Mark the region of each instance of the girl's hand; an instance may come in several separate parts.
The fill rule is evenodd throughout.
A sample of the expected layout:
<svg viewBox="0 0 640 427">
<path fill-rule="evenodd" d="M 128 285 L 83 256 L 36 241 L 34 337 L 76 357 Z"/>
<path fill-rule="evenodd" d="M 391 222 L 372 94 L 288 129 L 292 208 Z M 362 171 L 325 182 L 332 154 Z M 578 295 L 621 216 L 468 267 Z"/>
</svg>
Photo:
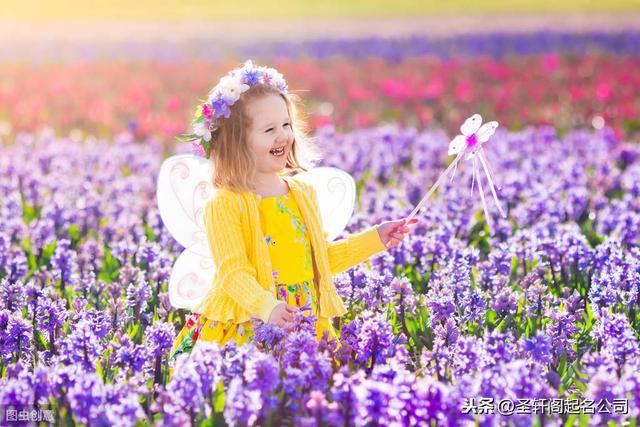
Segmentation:
<svg viewBox="0 0 640 427">
<path fill-rule="evenodd" d="M 268 323 L 273 323 L 280 327 L 284 327 L 288 323 L 293 322 L 294 318 L 294 313 L 300 312 L 298 308 L 285 303 L 281 303 L 276 306 L 273 310 L 269 318 Z"/>
<path fill-rule="evenodd" d="M 413 218 L 407 223 L 405 219 L 392 221 L 386 221 L 376 226 L 378 233 L 383 244 L 388 248 L 396 247 L 404 238 L 410 230 L 409 226 L 418 223 L 418 218 Z"/>
</svg>

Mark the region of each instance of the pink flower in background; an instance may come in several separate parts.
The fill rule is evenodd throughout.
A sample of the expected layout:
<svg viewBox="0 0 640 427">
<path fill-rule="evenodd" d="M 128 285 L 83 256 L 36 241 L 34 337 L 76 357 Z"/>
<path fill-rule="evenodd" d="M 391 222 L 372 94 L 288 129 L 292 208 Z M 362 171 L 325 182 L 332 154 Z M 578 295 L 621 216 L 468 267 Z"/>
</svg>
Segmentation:
<svg viewBox="0 0 640 427">
<path fill-rule="evenodd" d="M 580 100 L 584 98 L 585 96 L 585 91 L 584 89 L 581 85 L 575 84 L 571 86 L 570 85 L 569 92 L 570 98 L 572 102 L 575 102 Z"/>
<path fill-rule="evenodd" d="M 456 102 L 464 103 L 469 102 L 473 99 L 474 92 L 473 91 L 473 86 L 470 80 L 463 80 L 458 83 L 455 89 L 455 98 Z"/>
<path fill-rule="evenodd" d="M 556 71 L 558 69 L 559 65 L 559 58 L 557 54 L 553 53 L 552 54 L 548 54 L 543 56 L 542 61 L 543 69 L 548 73 L 552 73 Z"/>
<path fill-rule="evenodd" d="M 411 89 L 410 89 L 408 84 L 403 81 L 391 80 L 390 79 L 382 82 L 382 89 L 385 94 L 389 97 L 393 99 L 400 100 L 405 100 L 409 97 Z"/>
<path fill-rule="evenodd" d="M 609 55 L 586 55 L 578 59 L 553 54 L 499 59 L 475 57 L 442 60 L 426 57 L 391 63 L 373 57 L 356 62 L 340 58 L 322 59 L 276 59 L 271 64 L 283 73 L 292 88 L 305 88 L 302 99 L 311 106 L 327 103 L 334 108 L 328 117 L 317 109 L 307 119 L 312 130 L 330 124 L 346 130 L 390 120 L 409 125 L 423 126 L 434 122 L 453 132 L 468 113 L 459 110 L 464 103 L 482 103 L 483 112 L 489 115 L 500 115 L 502 125 L 551 123 L 562 127 L 589 126 L 594 113 L 605 117 L 607 126 L 621 130 L 633 129 L 638 114 L 637 94 L 640 90 L 640 74 L 629 71 L 640 68 L 640 58 Z M 11 123 L 14 131 L 32 131 L 51 124 L 63 135 L 75 128 L 107 137 L 132 127 L 138 139 L 157 135 L 170 144 L 175 136 L 186 130 L 197 100 L 210 89 L 212 75 L 221 76 L 237 64 L 230 61 L 204 62 L 195 58 L 185 58 L 175 63 L 137 62 L 106 63 L 97 61 L 80 64 L 54 63 L 41 66 L 18 64 L 3 69 L 0 85 L 0 119 Z M 203 115 L 209 116 L 210 105 L 203 109 Z M 607 111 L 603 111 L 602 103 L 607 103 Z"/>
<path fill-rule="evenodd" d="M 605 82 L 604 82 L 597 84 L 596 91 L 596 97 L 601 101 L 607 101 L 611 98 L 612 92 L 611 88 L 609 84 Z"/>
<path fill-rule="evenodd" d="M 433 121 L 433 110 L 427 107 L 419 107 L 418 111 L 418 115 L 422 124 L 427 124 Z"/>
<path fill-rule="evenodd" d="M 324 116 L 320 115 L 322 116 L 314 116 L 309 119 L 308 124 L 313 128 L 318 128 L 332 124 L 332 121 L 330 117 Z"/>
<path fill-rule="evenodd" d="M 371 93 L 368 89 L 361 85 L 355 84 L 349 86 L 347 90 L 347 94 L 349 98 L 354 101 L 365 100 L 371 100 L 375 99 L 375 95 Z"/>
<path fill-rule="evenodd" d="M 423 94 L 425 98 L 431 99 L 435 99 L 439 98 L 443 95 L 445 86 L 444 80 L 441 76 L 436 76 L 427 83 L 423 90 Z"/>
<path fill-rule="evenodd" d="M 375 117 L 370 114 L 366 112 L 357 112 L 355 118 L 355 120 L 356 126 L 361 127 L 368 127 L 372 126 L 375 122 Z"/>
<path fill-rule="evenodd" d="M 165 111 L 171 113 L 175 113 L 179 112 L 184 108 L 184 104 L 182 100 L 182 99 L 177 96 L 172 96 L 166 101 L 165 106 Z"/>
</svg>

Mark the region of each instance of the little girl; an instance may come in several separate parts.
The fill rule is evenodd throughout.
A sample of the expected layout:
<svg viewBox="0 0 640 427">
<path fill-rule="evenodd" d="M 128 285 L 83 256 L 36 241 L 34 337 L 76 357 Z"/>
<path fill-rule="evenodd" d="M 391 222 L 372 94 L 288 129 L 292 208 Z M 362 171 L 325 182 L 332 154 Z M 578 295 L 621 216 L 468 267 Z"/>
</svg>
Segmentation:
<svg viewBox="0 0 640 427">
<path fill-rule="evenodd" d="M 308 170 L 312 161 L 317 159 L 295 108 L 298 98 L 289 93 L 282 75 L 272 68 L 257 67 L 248 60 L 243 66 L 232 71 L 211 91 L 208 101 L 198 107 L 193 124 L 195 132 L 180 139 L 193 142 L 199 154 L 212 159 L 214 171 L 213 182 L 217 190 L 215 196 L 207 203 L 204 216 L 208 239 L 216 269 L 215 278 L 202 303 L 197 306 L 176 339 L 170 357 L 191 352 L 196 342 L 211 341 L 223 345 L 233 339 L 239 345 L 253 338 L 251 316 L 283 327 L 294 320 L 294 313 L 302 310 L 317 315 L 316 332 L 319 341 L 326 332 L 332 340 L 338 338 L 329 318 L 345 315 L 346 310 L 331 277 L 352 267 L 384 249 L 397 246 L 409 230 L 405 220 L 387 221 L 341 240 L 329 242 L 323 232 L 317 198 L 313 187 L 295 178 L 294 173 Z"/>
</svg>

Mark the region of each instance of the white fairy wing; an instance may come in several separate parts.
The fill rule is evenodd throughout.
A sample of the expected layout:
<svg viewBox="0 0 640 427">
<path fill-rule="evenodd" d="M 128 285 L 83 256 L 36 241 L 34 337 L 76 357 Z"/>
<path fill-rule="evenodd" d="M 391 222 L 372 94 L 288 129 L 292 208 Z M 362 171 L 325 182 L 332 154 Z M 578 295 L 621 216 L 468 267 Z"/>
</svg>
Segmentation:
<svg viewBox="0 0 640 427">
<path fill-rule="evenodd" d="M 164 161 L 160 169 L 157 184 L 157 198 L 160 215 L 164 224 L 175 239 L 188 250 L 202 256 L 211 256 L 204 225 L 203 216 L 205 204 L 215 193 L 212 183 L 212 167 L 209 160 L 192 154 L 184 154 L 170 157 Z"/>
<path fill-rule="evenodd" d="M 202 301 L 211 285 L 215 272 L 215 266 L 210 255 L 204 257 L 190 251 L 184 250 L 175 263 L 169 281 L 168 292 L 171 305 L 176 308 L 183 308 L 192 310 Z"/>
<path fill-rule="evenodd" d="M 172 235 L 185 249 L 174 264 L 168 287 L 169 299 L 173 307 L 192 310 L 201 302 L 212 282 L 215 272 L 215 268 L 208 243 L 203 218 L 205 204 L 215 193 L 211 180 L 213 173 L 210 162 L 202 157 L 191 154 L 173 156 L 165 160 L 160 169 L 157 182 L 157 197 L 159 211 L 164 224 Z"/>
<path fill-rule="evenodd" d="M 477 132 L 481 125 L 482 119 L 481 115 L 477 113 L 466 119 L 460 129 L 461 133 L 465 136 L 469 136 Z"/>
<path fill-rule="evenodd" d="M 484 124 L 480 127 L 476 133 L 478 142 L 483 143 L 487 141 L 495 132 L 498 126 L 498 121 L 491 121 Z"/>
<path fill-rule="evenodd" d="M 463 150 L 465 150 L 464 149 L 466 145 L 466 140 L 465 136 L 461 135 L 457 135 L 450 143 L 448 149 L 448 155 L 453 155 L 457 154 Z"/>
<path fill-rule="evenodd" d="M 356 190 L 354 180 L 347 172 L 333 167 L 319 167 L 308 171 L 297 174 L 294 178 L 312 185 L 316 191 L 324 230 L 328 235 L 328 240 L 332 241 L 344 230 L 354 211 Z"/>
</svg>

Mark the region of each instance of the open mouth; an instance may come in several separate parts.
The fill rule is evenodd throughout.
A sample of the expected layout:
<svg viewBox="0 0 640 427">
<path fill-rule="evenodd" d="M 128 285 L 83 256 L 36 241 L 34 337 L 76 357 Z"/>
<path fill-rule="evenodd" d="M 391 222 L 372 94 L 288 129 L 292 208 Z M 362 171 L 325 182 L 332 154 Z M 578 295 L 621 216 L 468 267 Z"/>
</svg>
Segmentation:
<svg viewBox="0 0 640 427">
<path fill-rule="evenodd" d="M 285 149 L 285 147 L 281 147 L 279 148 L 270 150 L 270 153 L 275 156 L 278 157 L 284 155 Z"/>
</svg>

